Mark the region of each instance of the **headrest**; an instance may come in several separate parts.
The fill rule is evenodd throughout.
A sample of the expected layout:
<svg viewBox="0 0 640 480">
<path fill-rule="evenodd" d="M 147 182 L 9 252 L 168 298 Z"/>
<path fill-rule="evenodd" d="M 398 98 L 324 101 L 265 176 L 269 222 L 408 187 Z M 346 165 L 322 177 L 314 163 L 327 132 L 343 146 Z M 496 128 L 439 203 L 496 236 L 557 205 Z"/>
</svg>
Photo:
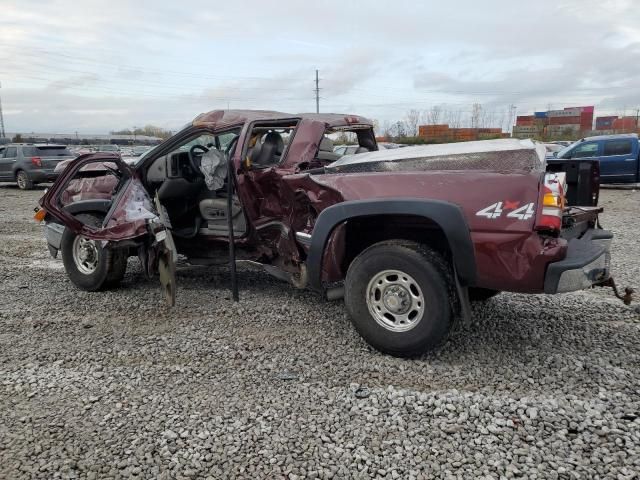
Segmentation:
<svg viewBox="0 0 640 480">
<path fill-rule="evenodd" d="M 252 150 L 250 156 L 252 163 L 259 165 L 270 165 L 276 162 L 277 158 L 282 155 L 284 148 L 284 142 L 280 134 L 276 132 L 270 132 L 265 135 L 263 142 L 258 141 Z"/>
</svg>

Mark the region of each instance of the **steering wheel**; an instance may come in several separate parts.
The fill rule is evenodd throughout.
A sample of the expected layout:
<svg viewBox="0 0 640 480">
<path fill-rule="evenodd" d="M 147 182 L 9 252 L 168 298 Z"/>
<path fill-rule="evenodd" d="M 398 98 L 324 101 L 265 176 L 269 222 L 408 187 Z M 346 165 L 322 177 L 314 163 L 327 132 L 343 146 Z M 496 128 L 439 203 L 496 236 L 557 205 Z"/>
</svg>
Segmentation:
<svg viewBox="0 0 640 480">
<path fill-rule="evenodd" d="M 190 164 L 196 175 L 201 175 L 200 171 L 199 166 L 196 162 L 196 155 L 194 154 L 195 150 L 202 150 L 203 154 L 209 151 L 209 149 L 202 145 L 196 144 L 189 149 L 188 156 Z"/>
</svg>

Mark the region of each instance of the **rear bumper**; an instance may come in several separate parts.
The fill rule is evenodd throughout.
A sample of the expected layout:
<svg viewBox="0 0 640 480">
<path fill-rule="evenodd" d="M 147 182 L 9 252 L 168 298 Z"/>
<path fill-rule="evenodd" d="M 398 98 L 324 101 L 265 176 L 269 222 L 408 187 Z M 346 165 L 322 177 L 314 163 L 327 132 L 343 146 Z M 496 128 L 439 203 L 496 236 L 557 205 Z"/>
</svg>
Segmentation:
<svg viewBox="0 0 640 480">
<path fill-rule="evenodd" d="M 605 281 L 610 277 L 610 255 L 609 248 L 614 235 L 610 232 L 605 230 L 588 229 L 580 239 L 569 239 L 567 253 L 563 260 L 549 264 L 545 275 L 544 292 L 548 294 L 563 293 L 585 289 Z"/>
</svg>

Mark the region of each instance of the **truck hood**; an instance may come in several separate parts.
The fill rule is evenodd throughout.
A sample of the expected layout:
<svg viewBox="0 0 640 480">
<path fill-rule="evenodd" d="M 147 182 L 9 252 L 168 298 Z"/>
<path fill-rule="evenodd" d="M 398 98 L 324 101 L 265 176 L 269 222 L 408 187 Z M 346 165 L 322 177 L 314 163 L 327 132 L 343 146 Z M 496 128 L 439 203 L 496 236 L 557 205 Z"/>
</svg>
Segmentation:
<svg viewBox="0 0 640 480">
<path fill-rule="evenodd" d="M 398 149 L 376 151 L 346 156 L 326 167 L 326 173 L 373 172 L 429 171 L 476 170 L 509 172 L 518 171 L 543 171 L 546 151 L 542 144 L 528 140 L 506 139 L 415 146 Z"/>
</svg>

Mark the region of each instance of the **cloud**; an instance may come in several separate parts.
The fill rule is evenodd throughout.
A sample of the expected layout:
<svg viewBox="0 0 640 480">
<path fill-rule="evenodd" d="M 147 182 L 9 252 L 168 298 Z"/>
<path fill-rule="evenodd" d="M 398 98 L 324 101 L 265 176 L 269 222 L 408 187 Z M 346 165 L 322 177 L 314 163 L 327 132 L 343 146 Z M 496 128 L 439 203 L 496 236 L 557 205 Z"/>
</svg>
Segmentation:
<svg viewBox="0 0 640 480">
<path fill-rule="evenodd" d="M 596 103 L 598 113 L 610 113 L 640 103 L 636 80 L 640 72 L 640 12 L 634 0 L 560 0 L 556 2 L 519 2 L 512 0 L 421 2 L 413 0 L 362 3 L 326 0 L 311 3 L 290 0 L 268 3 L 257 0 L 213 4 L 205 0 L 148 3 L 123 0 L 73 2 L 69 0 L 3 0 L 0 56 L 3 106 L 8 130 L 67 129 L 96 132 L 150 122 L 177 129 L 200 112 L 217 108 L 265 108 L 289 111 L 314 110 L 314 69 L 320 69 L 321 108 L 358 113 L 383 120 L 400 118 L 408 108 L 424 109 L 443 102 L 466 111 L 474 101 L 482 103 L 487 110 L 503 111 L 513 102 L 522 111 L 576 103 Z"/>
</svg>

